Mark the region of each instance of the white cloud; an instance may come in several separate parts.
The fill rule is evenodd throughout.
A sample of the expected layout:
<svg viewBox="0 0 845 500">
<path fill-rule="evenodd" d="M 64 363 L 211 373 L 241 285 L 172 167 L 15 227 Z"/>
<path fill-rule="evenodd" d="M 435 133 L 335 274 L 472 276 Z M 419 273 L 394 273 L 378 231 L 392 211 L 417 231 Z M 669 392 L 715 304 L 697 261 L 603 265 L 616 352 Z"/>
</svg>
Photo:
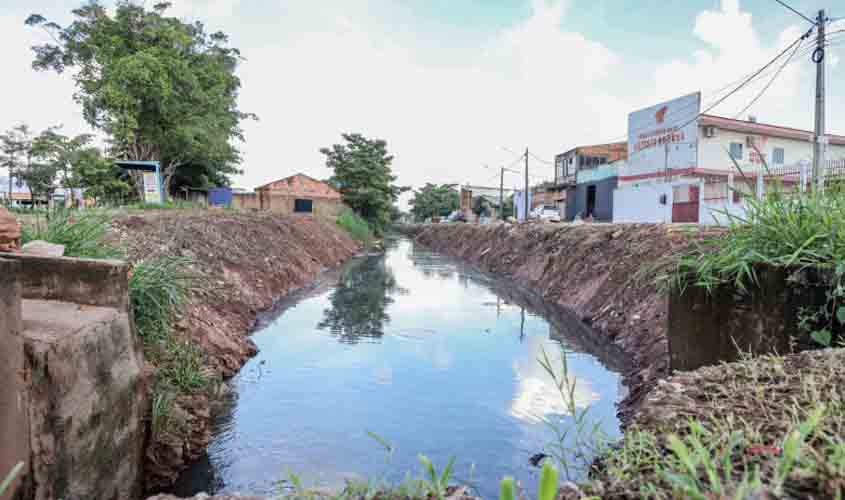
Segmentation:
<svg viewBox="0 0 845 500">
<path fill-rule="evenodd" d="M 606 47 L 579 34 L 560 30 L 565 10 L 562 4 L 535 1 L 532 15 L 476 47 L 461 64 L 431 64 L 417 46 L 402 45 L 346 11 L 326 9 L 319 29 L 304 30 L 281 44 L 250 51 L 242 70 L 243 83 L 242 108 L 258 113 L 262 121 L 248 125 L 244 185 L 252 185 L 299 170 L 327 176 L 318 149 L 339 140 L 341 132 L 356 131 L 386 139 L 396 156 L 395 167 L 402 183 L 483 181 L 494 174 L 482 168 L 482 163 L 498 164 L 514 156 L 499 147 L 521 148 L 528 144 L 539 156 L 549 159 L 566 146 L 624 132 L 626 104 L 601 86 L 619 64 L 619 57 Z M 547 177 L 553 175 L 551 166 L 534 163 L 535 173 Z M 515 177 L 505 182 L 510 186 L 521 181 Z M 440 50 L 449 53 L 448 39 Z"/>
<path fill-rule="evenodd" d="M 218 19 L 224 18 L 233 14 L 236 6 L 240 3 L 240 0 L 170 0 L 173 4 L 168 11 L 168 15 L 183 18 Z"/>
<path fill-rule="evenodd" d="M 779 34 L 775 43 L 768 45 L 764 44 L 759 33 L 755 29 L 751 13 L 742 10 L 740 0 L 722 0 L 719 9 L 703 11 L 697 16 L 693 34 L 708 47 L 697 51 L 687 60 L 674 60 L 659 66 L 655 73 L 655 101 L 699 90 L 703 91 L 705 104 L 713 102 L 724 94 L 719 92 L 729 83 L 750 75 L 771 60 L 803 34 L 804 26 L 792 25 Z M 807 41 L 758 102 L 747 113 L 757 115 L 761 121 L 785 122 L 795 126 L 802 126 L 802 121 L 810 117 L 805 113 L 810 98 L 804 95 L 808 72 L 801 65 L 808 57 L 802 51 L 811 44 Z M 785 59 L 781 59 L 759 78 L 716 108 L 711 112 L 732 117 L 740 111 L 760 93 Z"/>
</svg>

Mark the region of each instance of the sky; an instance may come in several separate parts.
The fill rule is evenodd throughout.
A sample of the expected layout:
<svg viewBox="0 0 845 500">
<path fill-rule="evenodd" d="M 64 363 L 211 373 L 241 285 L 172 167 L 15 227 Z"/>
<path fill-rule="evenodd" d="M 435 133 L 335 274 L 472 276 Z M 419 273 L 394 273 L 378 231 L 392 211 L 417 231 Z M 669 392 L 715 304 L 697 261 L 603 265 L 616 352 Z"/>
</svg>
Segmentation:
<svg viewBox="0 0 845 500">
<path fill-rule="evenodd" d="M 323 179 L 330 175 L 319 149 L 341 141 L 341 133 L 356 132 L 388 141 L 399 183 L 417 188 L 427 182 L 498 185 L 498 167 L 512 165 L 527 147 L 532 153 L 528 168 L 533 182 L 553 178 L 553 156 L 576 146 L 626 139 L 627 113 L 691 92 L 702 91 L 707 105 L 722 88 L 754 72 L 811 27 L 808 22 L 770 0 L 336 0 L 173 0 L 172 15 L 204 21 L 211 30 L 224 30 L 246 59 L 237 70 L 242 81 L 240 109 L 257 114 L 259 121 L 245 123 L 244 174 L 234 179 L 234 186 L 249 188 L 299 172 Z M 28 14 L 36 12 L 63 25 L 71 19 L 70 9 L 83 0 L 5 0 L 0 7 L 0 37 L 5 55 L 0 131 L 25 121 L 37 130 L 61 123 L 67 133 L 90 132 L 73 97 L 73 76 L 32 71 L 31 45 L 48 41 L 47 35 L 22 24 Z M 812 129 L 815 66 L 800 52 L 747 114 L 757 115 L 758 121 Z M 828 131 L 845 134 L 845 107 L 845 33 L 828 49 Z M 731 118 L 749 103 L 770 78 L 763 78 L 712 111 Z M 842 0 L 791 0 L 792 6 L 812 17 L 822 7 L 833 17 L 845 17 Z M 520 175 L 507 174 L 506 188 L 520 184 Z M 845 20 L 830 29 L 845 29 Z"/>
</svg>

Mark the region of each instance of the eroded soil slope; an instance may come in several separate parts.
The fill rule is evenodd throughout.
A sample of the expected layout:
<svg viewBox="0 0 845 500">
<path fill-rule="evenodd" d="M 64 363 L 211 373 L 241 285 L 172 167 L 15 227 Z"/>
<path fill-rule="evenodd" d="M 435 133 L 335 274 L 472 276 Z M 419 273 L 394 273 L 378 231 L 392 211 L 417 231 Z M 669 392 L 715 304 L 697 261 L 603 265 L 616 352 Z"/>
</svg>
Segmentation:
<svg viewBox="0 0 845 500">
<path fill-rule="evenodd" d="M 121 216 L 113 223 L 110 238 L 126 250 L 129 260 L 134 263 L 159 256 L 182 256 L 192 261 L 192 267 L 206 277 L 207 285 L 193 297 L 180 316 L 176 334 L 200 345 L 206 355 L 207 371 L 226 377 L 233 376 L 257 348 L 249 337 L 258 313 L 269 308 L 281 297 L 313 280 L 321 271 L 338 265 L 355 253 L 359 247 L 347 234 L 333 223 L 310 217 L 216 211 L 187 211 L 164 210 Z M 147 452 L 147 483 L 152 489 L 168 485 L 188 462 L 199 457 L 209 441 L 209 396 L 206 391 L 180 396 L 171 412 L 178 424 L 169 426 L 170 431 L 154 435 Z"/>
<path fill-rule="evenodd" d="M 667 311 L 666 299 L 655 286 L 650 272 L 661 257 L 685 248 L 693 238 L 702 236 L 699 230 L 684 226 L 588 224 L 584 225 L 546 224 L 513 225 L 503 224 L 487 225 L 445 224 L 407 228 L 419 242 L 435 250 L 464 259 L 486 271 L 513 278 L 538 292 L 547 300 L 555 302 L 571 310 L 598 333 L 605 335 L 631 356 L 635 368 L 624 377 L 631 393 L 620 405 L 620 417 L 627 422 L 650 387 L 667 372 L 668 362 L 665 322 Z"/>
</svg>

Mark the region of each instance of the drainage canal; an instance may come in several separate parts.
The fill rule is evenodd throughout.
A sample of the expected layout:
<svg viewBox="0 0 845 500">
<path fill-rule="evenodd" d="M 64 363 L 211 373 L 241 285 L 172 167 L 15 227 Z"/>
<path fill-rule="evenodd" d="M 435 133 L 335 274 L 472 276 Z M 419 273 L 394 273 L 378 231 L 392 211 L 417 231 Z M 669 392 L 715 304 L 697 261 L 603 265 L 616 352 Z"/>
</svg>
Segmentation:
<svg viewBox="0 0 845 500">
<path fill-rule="evenodd" d="M 582 325 L 528 292 L 401 238 L 390 239 L 384 256 L 357 257 L 312 288 L 290 296 L 253 336 L 261 352 L 231 382 L 231 394 L 218 411 L 214 437 L 207 456 L 184 474 L 174 492 L 185 495 L 199 492 L 273 494 L 290 474 L 296 474 L 305 485 L 339 489 L 348 479 L 383 479 L 394 483 L 421 471 L 417 456 L 424 453 L 440 468 L 455 455 L 454 481 L 472 484 L 484 498 L 496 498 L 499 478 L 512 474 L 532 493 L 538 472 L 528 460 L 556 438 L 544 419 L 572 420 L 555 385 L 537 361 L 544 350 L 558 363 L 565 354 L 570 375 L 577 378 L 574 400 L 579 409 L 590 407 L 587 417 L 611 437 L 620 434 L 613 403 L 624 396 L 619 374 L 625 367 L 620 353 L 600 342 Z M 370 432 L 391 444 L 393 451 L 389 455 Z"/>
</svg>

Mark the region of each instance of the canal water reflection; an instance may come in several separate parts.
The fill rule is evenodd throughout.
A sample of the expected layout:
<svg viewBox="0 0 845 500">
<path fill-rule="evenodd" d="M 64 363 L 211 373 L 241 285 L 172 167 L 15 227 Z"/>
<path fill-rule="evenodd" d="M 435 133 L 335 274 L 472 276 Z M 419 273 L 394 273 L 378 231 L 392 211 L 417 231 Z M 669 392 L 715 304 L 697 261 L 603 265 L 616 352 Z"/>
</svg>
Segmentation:
<svg viewBox="0 0 845 500">
<path fill-rule="evenodd" d="M 206 457 L 184 474 L 175 493 L 192 494 L 199 492 L 273 494 L 290 472 L 299 475 L 305 484 L 337 489 L 348 479 L 379 478 L 395 482 L 420 471 L 417 455 L 423 453 L 440 466 L 456 456 L 455 479 L 474 485 L 484 498 L 496 498 L 499 478 L 512 474 L 532 492 L 537 472 L 528 462 L 554 436 L 542 419 L 569 415 L 554 384 L 536 360 L 544 350 L 559 360 L 565 348 L 570 373 L 578 378 L 575 398 L 579 408 L 590 406 L 589 418 L 612 437 L 620 433 L 613 403 L 624 396 L 619 374 L 625 368 L 623 355 L 595 338 L 583 325 L 530 293 L 428 250 L 404 238 L 392 238 L 384 256 L 359 257 L 323 279 L 319 285 L 290 296 L 253 336 L 261 352 L 231 382 L 231 395 L 218 411 L 213 440 Z M 395 448 L 389 459 L 369 433 L 378 434 Z"/>
</svg>

